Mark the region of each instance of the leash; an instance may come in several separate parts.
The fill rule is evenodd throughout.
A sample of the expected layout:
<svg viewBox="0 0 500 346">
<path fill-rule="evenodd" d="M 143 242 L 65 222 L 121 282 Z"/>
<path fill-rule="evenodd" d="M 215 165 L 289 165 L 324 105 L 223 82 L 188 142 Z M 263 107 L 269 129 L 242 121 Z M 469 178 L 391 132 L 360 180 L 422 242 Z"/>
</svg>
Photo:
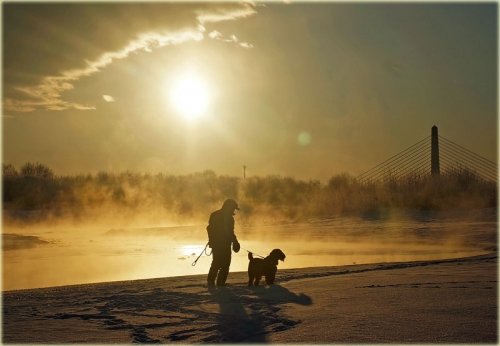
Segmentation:
<svg viewBox="0 0 500 346">
<path fill-rule="evenodd" d="M 263 259 L 266 257 L 257 254 L 244 248 L 242 248 L 243 250 L 247 251 L 247 252 L 252 254 Z"/>
<path fill-rule="evenodd" d="M 200 259 L 204 252 L 207 256 L 211 256 L 213 251 L 213 249 L 210 253 L 209 255 L 206 251 L 206 250 L 209 244 L 208 241 L 204 248 L 196 259 L 192 264 L 192 266 L 194 266 L 196 265 L 198 260 Z M 254 255 L 263 259 L 266 257 L 257 254 L 244 248 L 240 248 Z"/>
<path fill-rule="evenodd" d="M 192 264 L 192 266 L 195 266 L 197 262 L 203 254 L 204 253 L 208 256 L 212 255 L 212 250 L 209 255 L 206 251 L 206 250 L 209 244 L 207 241 L 207 244 L 206 244 L 204 249 L 202 250 L 200 254 Z"/>
</svg>

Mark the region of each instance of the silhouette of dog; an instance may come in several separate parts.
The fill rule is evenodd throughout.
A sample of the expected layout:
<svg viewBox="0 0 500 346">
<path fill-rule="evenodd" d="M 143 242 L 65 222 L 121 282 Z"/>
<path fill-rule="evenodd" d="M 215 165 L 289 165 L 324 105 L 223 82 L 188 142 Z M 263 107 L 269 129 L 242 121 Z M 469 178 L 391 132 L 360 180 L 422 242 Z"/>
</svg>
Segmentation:
<svg viewBox="0 0 500 346">
<path fill-rule="evenodd" d="M 249 251 L 248 257 L 249 261 L 248 272 L 249 281 L 248 282 L 248 287 L 253 285 L 258 286 L 262 276 L 265 276 L 265 280 L 268 285 L 272 285 L 275 279 L 275 275 L 277 271 L 278 260 L 284 261 L 286 256 L 280 249 L 274 249 L 268 256 L 263 259 L 253 258 L 253 254 Z"/>
</svg>

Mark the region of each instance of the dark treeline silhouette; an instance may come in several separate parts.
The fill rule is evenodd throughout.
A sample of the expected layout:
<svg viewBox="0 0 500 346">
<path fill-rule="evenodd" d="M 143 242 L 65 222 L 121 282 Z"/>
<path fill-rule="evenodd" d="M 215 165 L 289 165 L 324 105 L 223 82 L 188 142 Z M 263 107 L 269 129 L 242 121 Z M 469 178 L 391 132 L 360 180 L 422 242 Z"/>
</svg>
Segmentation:
<svg viewBox="0 0 500 346">
<path fill-rule="evenodd" d="M 409 175 L 403 178 L 368 184 L 362 184 L 348 174 L 335 175 L 326 184 L 316 180 L 303 181 L 288 177 L 274 176 L 241 178 L 215 174 L 212 170 L 186 175 L 150 174 L 129 172 L 58 176 L 48 167 L 39 163 L 28 163 L 17 169 L 11 164 L 3 164 L 3 203 L 4 219 L 14 219 L 26 221 L 36 221 L 46 218 L 62 218 L 69 217 L 77 219 L 108 213 L 119 215 L 144 214 L 153 213 L 175 216 L 180 220 L 205 220 L 207 213 L 228 197 L 236 198 L 240 204 L 242 222 L 253 217 L 289 220 L 383 211 L 390 209 L 440 210 L 464 210 L 497 207 L 497 187 L 495 183 L 484 181 L 467 169 L 457 170 L 437 177 Z"/>
</svg>

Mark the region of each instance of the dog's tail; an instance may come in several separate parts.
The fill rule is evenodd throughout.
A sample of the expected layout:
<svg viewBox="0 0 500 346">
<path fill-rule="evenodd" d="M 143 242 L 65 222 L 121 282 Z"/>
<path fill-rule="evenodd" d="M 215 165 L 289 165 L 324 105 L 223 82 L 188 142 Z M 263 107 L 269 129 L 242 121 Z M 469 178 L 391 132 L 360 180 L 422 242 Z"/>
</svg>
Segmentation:
<svg viewBox="0 0 500 346">
<path fill-rule="evenodd" d="M 248 252 L 248 258 L 249 260 L 253 260 L 253 254 L 250 252 Z"/>
</svg>

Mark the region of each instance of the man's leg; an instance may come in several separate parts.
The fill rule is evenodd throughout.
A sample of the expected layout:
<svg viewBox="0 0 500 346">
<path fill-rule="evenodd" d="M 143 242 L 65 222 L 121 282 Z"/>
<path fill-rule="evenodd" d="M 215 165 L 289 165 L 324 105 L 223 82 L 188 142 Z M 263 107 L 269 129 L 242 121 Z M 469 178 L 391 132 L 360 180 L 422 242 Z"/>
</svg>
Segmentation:
<svg viewBox="0 0 500 346">
<path fill-rule="evenodd" d="M 207 278 L 207 285 L 210 286 L 215 286 L 215 282 L 220 266 L 221 259 L 220 258 L 220 251 L 213 249 L 212 250 L 212 261 Z"/>
<path fill-rule="evenodd" d="M 231 248 L 229 245 L 229 247 L 222 249 L 221 248 L 220 257 L 219 256 L 220 260 L 219 264 L 220 266 L 219 272 L 217 278 L 217 286 L 224 286 L 227 279 L 228 274 L 231 261 Z"/>
</svg>

